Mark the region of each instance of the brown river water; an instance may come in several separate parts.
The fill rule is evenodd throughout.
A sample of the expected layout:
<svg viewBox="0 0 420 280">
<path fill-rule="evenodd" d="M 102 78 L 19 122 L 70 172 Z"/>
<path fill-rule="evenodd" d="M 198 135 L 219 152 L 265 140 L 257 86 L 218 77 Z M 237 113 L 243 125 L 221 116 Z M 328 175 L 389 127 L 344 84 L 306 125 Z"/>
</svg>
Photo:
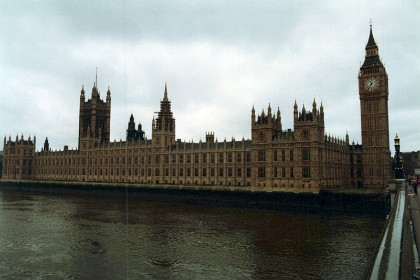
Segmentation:
<svg viewBox="0 0 420 280">
<path fill-rule="evenodd" d="M 0 189 L 0 279 L 359 279 L 378 241 L 385 219 L 366 215 L 349 215 L 329 213 L 311 213 L 256 209 L 204 207 L 193 205 L 145 201 L 139 199 L 68 195 L 39 194 Z"/>
</svg>

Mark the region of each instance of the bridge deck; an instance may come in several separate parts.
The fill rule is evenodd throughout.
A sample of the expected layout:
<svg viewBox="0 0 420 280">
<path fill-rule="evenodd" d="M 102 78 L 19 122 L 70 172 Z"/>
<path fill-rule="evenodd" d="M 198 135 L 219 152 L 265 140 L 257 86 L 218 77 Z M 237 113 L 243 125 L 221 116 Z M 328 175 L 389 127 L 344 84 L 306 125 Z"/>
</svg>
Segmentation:
<svg viewBox="0 0 420 280">
<path fill-rule="evenodd" d="M 417 245 L 420 241 L 420 193 L 416 196 L 412 188 L 401 181 L 399 190 L 396 194 L 390 214 L 381 238 L 381 242 L 376 251 L 376 254 L 370 263 L 363 279 L 420 279 L 419 247 Z"/>
</svg>

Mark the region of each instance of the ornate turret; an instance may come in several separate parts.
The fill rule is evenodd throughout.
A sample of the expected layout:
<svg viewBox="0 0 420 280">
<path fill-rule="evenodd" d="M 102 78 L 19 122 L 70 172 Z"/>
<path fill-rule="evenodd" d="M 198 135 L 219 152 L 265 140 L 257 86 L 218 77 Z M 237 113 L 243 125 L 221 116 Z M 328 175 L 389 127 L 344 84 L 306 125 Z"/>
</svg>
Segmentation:
<svg viewBox="0 0 420 280">
<path fill-rule="evenodd" d="M 294 108 L 294 112 L 293 110 L 294 114 L 294 119 L 297 120 L 298 118 L 298 107 L 295 99 Z"/>
<path fill-rule="evenodd" d="M 277 113 L 276 124 L 280 125 L 279 126 L 279 130 L 281 131 L 282 129 L 281 114 L 279 107 L 278 108 Z"/>
<path fill-rule="evenodd" d="M 46 139 L 44 143 L 43 151 L 48 152 L 49 150 L 49 146 L 48 137 L 46 137 Z"/>
<path fill-rule="evenodd" d="M 209 143 L 214 143 L 214 132 L 206 132 L 206 142 Z"/>
<path fill-rule="evenodd" d="M 110 87 L 108 86 L 107 94 L 106 101 L 108 103 L 112 102 L 111 101 L 111 96 Z"/>
<path fill-rule="evenodd" d="M 133 114 L 131 114 L 130 119 L 128 124 L 128 128 L 126 134 L 126 140 L 129 141 L 140 141 L 144 140 L 144 134 L 145 134 L 140 123 L 138 126 L 138 129 L 136 130 Z"/>
<path fill-rule="evenodd" d="M 317 105 L 315 99 L 316 98 L 314 98 L 312 106 L 312 112 L 315 117 L 317 114 Z"/>
<path fill-rule="evenodd" d="M 85 99 L 85 92 L 83 84 L 82 87 L 80 96 L 81 102 L 83 101 L 84 103 Z"/>
<path fill-rule="evenodd" d="M 320 115 L 323 120 L 324 117 L 324 108 L 322 103 L 321 101 L 320 110 Z"/>
<path fill-rule="evenodd" d="M 91 99 L 85 100 L 85 96 L 84 85 L 82 88 L 80 96 L 79 119 L 79 139 L 78 143 L 79 149 L 86 149 L 102 143 L 108 143 L 110 138 L 110 126 L 111 104 L 111 93 L 109 87 L 108 88 L 106 100 L 101 100 L 97 85 L 97 77 L 92 89 Z"/>
<path fill-rule="evenodd" d="M 95 82 L 92 88 L 92 91 L 91 96 L 92 100 L 97 99 L 99 97 L 99 93 L 98 89 L 96 85 L 96 84 Z"/>
<path fill-rule="evenodd" d="M 272 114 L 271 104 L 269 103 L 266 115 L 263 107 L 260 115 L 256 116 L 254 106 L 252 109 L 252 121 L 251 126 L 252 134 L 252 138 L 263 142 L 268 140 L 269 141 L 277 138 L 281 130 L 282 124 L 281 126 L 280 110 L 277 111 L 277 116 Z"/>
<path fill-rule="evenodd" d="M 156 119 L 153 118 L 152 125 L 152 140 L 154 145 L 161 146 L 165 146 L 170 145 L 175 143 L 175 119 L 173 118 L 173 114 L 171 110 L 171 103 L 168 98 L 167 84 L 165 82 L 164 95 L 160 105 L 160 110 Z"/>
</svg>

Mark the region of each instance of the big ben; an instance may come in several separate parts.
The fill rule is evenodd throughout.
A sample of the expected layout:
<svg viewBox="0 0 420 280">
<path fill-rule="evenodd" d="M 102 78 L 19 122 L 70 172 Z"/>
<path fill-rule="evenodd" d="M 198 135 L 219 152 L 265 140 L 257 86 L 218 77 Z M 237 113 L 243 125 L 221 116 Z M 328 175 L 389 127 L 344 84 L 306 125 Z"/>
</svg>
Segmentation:
<svg viewBox="0 0 420 280">
<path fill-rule="evenodd" d="M 363 152 L 363 180 L 365 188 L 383 188 L 387 185 L 390 178 L 391 170 L 391 156 L 389 144 L 388 98 L 389 93 L 388 88 L 388 76 L 386 70 L 379 57 L 379 50 L 374 39 L 371 24 L 369 38 L 365 50 L 366 50 L 365 59 L 358 76 L 359 84 L 359 92 L 361 111 L 361 125 Z"/>
</svg>

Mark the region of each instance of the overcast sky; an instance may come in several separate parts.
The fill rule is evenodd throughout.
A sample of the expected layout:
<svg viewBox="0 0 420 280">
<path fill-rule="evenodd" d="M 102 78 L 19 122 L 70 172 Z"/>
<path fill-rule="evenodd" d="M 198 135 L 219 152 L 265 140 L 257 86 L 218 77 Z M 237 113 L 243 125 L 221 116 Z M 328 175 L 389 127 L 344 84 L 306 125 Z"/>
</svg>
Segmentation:
<svg viewBox="0 0 420 280">
<path fill-rule="evenodd" d="M 396 133 L 401 137 L 401 151 L 420 150 L 420 1 L 319 1 L 179 1 L 22 1 L 0 0 L 0 135 L 15 138 L 17 134 L 36 135 L 38 151 L 47 136 L 53 149 L 73 148 L 77 148 L 79 103 L 80 90 L 83 84 L 89 98 L 95 78 L 95 70 L 98 66 L 98 86 L 103 98 L 109 85 L 112 97 L 111 122 L 111 139 L 125 139 L 130 114 L 134 115 L 136 125 L 140 120 L 148 138 L 151 138 L 151 124 L 154 112 L 158 111 L 166 81 L 176 123 L 176 137 L 187 141 L 205 139 L 205 131 L 214 131 L 218 141 L 251 137 L 251 111 L 253 104 L 258 113 L 270 103 L 273 110 L 281 109 L 283 129 L 293 128 L 293 107 L 295 99 L 300 109 L 303 104 L 309 109 L 314 99 L 325 106 L 325 133 L 344 138 L 347 130 L 351 139 L 361 144 L 360 111 L 357 74 L 364 59 L 365 46 L 369 35 L 369 23 L 372 18 L 374 36 L 389 77 L 389 122 L 391 150 L 394 155 L 393 140 Z"/>
</svg>

